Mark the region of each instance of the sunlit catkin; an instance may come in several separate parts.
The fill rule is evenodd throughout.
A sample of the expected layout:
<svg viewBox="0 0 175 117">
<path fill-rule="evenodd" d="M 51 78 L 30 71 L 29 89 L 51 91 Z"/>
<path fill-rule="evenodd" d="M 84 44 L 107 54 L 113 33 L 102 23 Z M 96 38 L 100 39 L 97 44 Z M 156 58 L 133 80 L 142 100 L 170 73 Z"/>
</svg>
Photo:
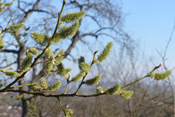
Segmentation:
<svg viewBox="0 0 175 117">
<path fill-rule="evenodd" d="M 98 57 L 98 60 L 101 62 L 103 62 L 107 57 L 111 51 L 111 50 L 113 43 L 111 42 L 110 41 L 102 52 Z"/>
</svg>

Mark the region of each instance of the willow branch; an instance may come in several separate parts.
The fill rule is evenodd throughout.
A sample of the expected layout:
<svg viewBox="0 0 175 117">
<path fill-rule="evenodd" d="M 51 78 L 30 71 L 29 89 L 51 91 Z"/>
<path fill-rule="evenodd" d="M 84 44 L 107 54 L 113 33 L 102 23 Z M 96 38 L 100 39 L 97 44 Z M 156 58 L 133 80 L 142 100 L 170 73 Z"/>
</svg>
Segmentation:
<svg viewBox="0 0 175 117">
<path fill-rule="evenodd" d="M 153 70 L 143 77 L 133 82 L 122 87 L 120 88 L 122 89 L 132 85 L 146 78 L 146 77 L 150 77 L 150 73 L 154 72 L 156 69 L 160 68 L 162 64 L 160 64 L 160 65 L 155 67 Z"/>
<path fill-rule="evenodd" d="M 3 91 L 4 91 L 4 92 L 8 89 L 20 79 L 23 78 L 26 73 L 33 67 L 34 67 L 34 66 L 36 63 L 42 56 L 45 52 L 48 47 L 52 44 L 51 40 L 47 45 L 45 49 L 44 47 L 44 49 L 41 54 L 40 54 L 35 58 L 33 62 L 29 68 L 29 69 L 22 73 L 22 75 L 16 78 L 16 79 L 3 89 L 0 90 L 0 92 Z M 53 38 L 56 32 L 56 31 L 60 24 L 59 22 L 60 22 L 62 12 L 65 4 L 64 5 L 64 0 L 63 3 L 61 11 L 58 16 L 58 21 L 56 25 L 56 27 L 51 39 Z M 32 7 L 35 8 L 36 8 L 37 4 L 36 4 Z M 40 0 L 39 0 L 35 3 L 39 3 Z"/>
<path fill-rule="evenodd" d="M 64 109 L 62 104 L 58 96 L 57 98 L 60 104 L 61 108 L 63 110 L 65 117 L 66 115 L 65 109 Z"/>
<path fill-rule="evenodd" d="M 7 49 L 3 49 L 5 50 L 1 50 L 1 52 L 5 52 L 10 53 L 18 54 L 18 51 L 17 50 Z"/>
<path fill-rule="evenodd" d="M 81 87 L 84 83 L 84 81 L 88 73 L 86 73 L 83 77 L 83 78 L 76 92 L 75 93 L 75 94 L 79 94 L 78 93 Z M 94 52 L 93 60 L 92 61 L 90 67 L 90 69 L 95 62 L 94 59 L 95 61 L 95 56 L 97 52 L 98 51 Z"/>
</svg>

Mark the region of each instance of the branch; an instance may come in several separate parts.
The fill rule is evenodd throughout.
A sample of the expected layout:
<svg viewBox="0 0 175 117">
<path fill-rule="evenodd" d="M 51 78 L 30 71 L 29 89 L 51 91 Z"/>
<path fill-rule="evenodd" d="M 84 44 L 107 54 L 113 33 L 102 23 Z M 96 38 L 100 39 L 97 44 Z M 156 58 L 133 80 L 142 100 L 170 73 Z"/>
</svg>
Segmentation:
<svg viewBox="0 0 175 117">
<path fill-rule="evenodd" d="M 18 8 L 26 14 L 25 10 L 21 8 L 20 3 L 22 1 L 18 0 Z"/>
<path fill-rule="evenodd" d="M 29 17 L 32 13 L 33 12 L 28 12 L 30 11 L 26 12 L 26 14 L 23 19 L 19 22 L 17 23 L 24 23 Z M 40 1 L 41 0 L 37 0 L 35 4 L 34 4 L 32 8 L 33 10 L 36 9 Z M 20 39 L 16 39 L 19 45 L 24 45 L 24 42 Z M 21 30 L 21 29 L 17 31 L 15 35 L 16 36 L 18 36 Z"/>
<path fill-rule="evenodd" d="M 164 55 L 162 57 L 165 70 L 167 70 L 167 68 L 165 64 L 165 59 L 167 50 L 172 39 L 173 33 L 174 35 L 175 25 L 175 19 L 174 21 L 174 25 L 171 33 L 168 41 L 166 47 L 164 51 Z"/>
<path fill-rule="evenodd" d="M 168 108 L 172 110 L 174 110 L 174 108 L 170 106 L 169 106 L 166 104 L 156 100 L 149 99 L 145 97 L 144 98 L 144 99 L 150 101 L 155 104 L 158 104 L 160 106 L 164 106 L 162 107 Z"/>
<path fill-rule="evenodd" d="M 71 2 L 66 4 L 68 5 L 75 4 L 78 6 L 76 7 L 83 8 L 85 5 L 86 9 L 84 10 L 88 10 L 94 7 L 95 9 L 97 5 L 96 3 L 90 4 L 90 2 L 87 4 L 81 4 L 78 2 L 76 1 L 78 0 L 73 0 L 75 1 L 69 1 Z"/>
<path fill-rule="evenodd" d="M 96 34 L 101 31 L 104 30 L 108 29 L 109 30 L 113 31 L 117 34 L 120 34 L 121 35 L 118 31 L 114 29 L 114 25 L 113 27 L 104 27 L 99 29 L 94 33 Z"/>
<path fill-rule="evenodd" d="M 0 69 L 3 69 L 12 65 L 18 63 L 16 61 L 14 62 L 2 67 L 0 67 Z"/>
<path fill-rule="evenodd" d="M 40 95 L 38 96 L 51 97 L 57 97 L 55 98 L 60 97 L 96 97 L 101 95 L 105 95 L 107 93 L 94 94 L 84 95 L 72 93 L 73 94 L 47 94 L 39 92 L 34 92 L 23 90 L 17 90 L 11 89 L 7 89 L 7 92 L 16 92 L 20 93 L 18 92 L 22 93 L 31 94 L 36 96 Z M 2 91 L 1 93 L 3 93 Z"/>
<path fill-rule="evenodd" d="M 160 64 L 153 69 L 153 70 L 143 77 L 133 82 L 122 87 L 120 88 L 123 89 L 136 83 L 146 78 L 146 77 L 150 77 L 150 73 L 154 72 L 156 70 L 162 66 L 162 63 L 160 63 Z"/>
<path fill-rule="evenodd" d="M 75 94 L 79 94 L 78 93 L 81 87 L 84 83 L 84 81 L 86 77 L 88 74 L 88 72 L 86 72 L 82 79 L 82 80 L 79 86 L 78 87 L 78 88 L 75 93 Z M 97 63 L 95 61 L 95 57 L 98 51 L 96 51 L 95 53 L 94 51 L 93 59 L 91 63 L 90 68 L 94 65 L 93 64 Z"/>
<path fill-rule="evenodd" d="M 78 34 L 79 36 L 79 31 L 77 31 L 77 33 L 73 36 L 72 41 L 72 42 L 68 48 L 65 52 L 66 53 L 70 53 L 70 51 L 74 48 L 75 44 L 82 38 L 77 38 Z M 66 56 L 63 58 L 66 58 L 67 54 Z"/>
<path fill-rule="evenodd" d="M 93 16 L 87 14 L 84 16 L 87 16 L 91 18 L 96 22 L 99 27 L 103 27 L 101 25 Z"/>
<path fill-rule="evenodd" d="M 16 50 L 4 49 L 5 50 L 1 50 L 1 52 L 5 52 L 10 53 L 18 54 L 18 51 Z"/>
<path fill-rule="evenodd" d="M 70 51 L 74 48 L 76 43 L 83 37 L 88 36 L 94 36 L 96 38 L 99 36 L 93 33 L 87 33 L 80 35 L 79 34 L 79 30 L 72 38 L 72 42 L 68 48 L 65 52 L 66 53 L 70 53 Z M 64 56 L 66 57 L 64 58 L 66 58 L 68 54 Z"/>
<path fill-rule="evenodd" d="M 46 13 L 50 14 L 50 12 L 44 10 L 36 9 L 31 9 L 27 12 L 33 12 L 33 11 Z"/>
<path fill-rule="evenodd" d="M 78 92 L 80 88 L 84 83 L 84 80 L 86 76 L 88 73 L 86 73 L 81 82 L 76 92 L 71 94 L 64 94 L 66 93 L 60 94 L 48 94 L 41 92 L 35 92 L 23 90 L 17 90 L 10 88 L 10 89 L 8 88 L 12 85 L 11 84 L 9 85 L 5 88 L 1 90 L 0 89 L 0 93 L 2 93 L 6 91 L 7 92 L 15 92 L 22 93 L 31 94 L 35 96 L 39 96 L 38 95 L 46 97 L 57 97 L 55 98 L 62 97 L 75 97 L 73 96 L 80 97 L 94 97 L 102 95 L 106 95 L 106 92 L 97 94 L 93 94 L 85 95 L 78 94 Z M 120 88 L 123 89 L 138 82 L 143 79 L 147 77 L 150 77 L 150 73 L 154 72 L 156 69 L 160 68 L 162 64 L 158 65 L 160 66 L 157 66 L 150 72 L 145 76 L 140 79 L 133 82 L 129 84 L 122 87 Z M 93 60 L 90 67 L 92 67 L 92 66 L 94 62 Z M 94 54 L 94 56 L 95 58 L 96 51 Z M 17 80 L 19 79 L 18 77 Z M 94 57 L 93 59 L 94 61 Z M 18 87 L 17 85 L 16 87 Z"/>
<path fill-rule="evenodd" d="M 60 104 L 61 108 L 63 110 L 65 117 L 66 115 L 65 109 L 64 109 L 62 104 L 58 96 L 57 98 Z"/>
</svg>

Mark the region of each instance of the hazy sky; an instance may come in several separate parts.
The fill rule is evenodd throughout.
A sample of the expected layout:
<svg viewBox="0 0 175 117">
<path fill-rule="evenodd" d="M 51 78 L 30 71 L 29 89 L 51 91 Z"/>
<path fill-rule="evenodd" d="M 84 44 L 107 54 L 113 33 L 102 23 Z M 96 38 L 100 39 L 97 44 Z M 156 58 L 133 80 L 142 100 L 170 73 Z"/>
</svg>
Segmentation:
<svg viewBox="0 0 175 117">
<path fill-rule="evenodd" d="M 125 19 L 125 30 L 129 32 L 132 36 L 133 38 L 138 39 L 141 43 L 141 47 L 146 53 L 149 57 L 153 57 L 155 59 L 161 58 L 160 57 L 157 52 L 156 49 L 160 52 L 163 53 L 164 50 L 173 28 L 175 20 L 175 1 L 173 0 L 131 0 L 123 0 L 123 11 L 128 14 Z M 168 49 L 167 58 L 171 61 L 175 61 L 175 37 L 173 34 L 172 40 Z"/>
</svg>

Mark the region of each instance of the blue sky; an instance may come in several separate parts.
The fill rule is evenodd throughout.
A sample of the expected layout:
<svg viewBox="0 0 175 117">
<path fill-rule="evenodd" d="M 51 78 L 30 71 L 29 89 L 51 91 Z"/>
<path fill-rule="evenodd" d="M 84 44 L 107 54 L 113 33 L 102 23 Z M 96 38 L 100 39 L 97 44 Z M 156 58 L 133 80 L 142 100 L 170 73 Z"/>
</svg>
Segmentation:
<svg viewBox="0 0 175 117">
<path fill-rule="evenodd" d="M 160 59 L 160 57 L 157 52 L 156 49 L 160 52 L 163 53 L 164 50 L 173 28 L 175 20 L 175 1 L 173 0 L 161 0 L 163 1 L 157 0 L 123 0 L 122 9 L 123 7 L 123 12 L 127 14 L 127 15 L 125 19 L 125 30 L 131 34 L 133 39 L 138 39 L 140 42 L 141 47 L 148 57 L 152 57 L 155 59 Z M 175 60 L 175 53 L 174 55 L 175 47 L 175 40 L 174 35 L 167 51 L 167 57 L 171 62 Z"/>
</svg>

